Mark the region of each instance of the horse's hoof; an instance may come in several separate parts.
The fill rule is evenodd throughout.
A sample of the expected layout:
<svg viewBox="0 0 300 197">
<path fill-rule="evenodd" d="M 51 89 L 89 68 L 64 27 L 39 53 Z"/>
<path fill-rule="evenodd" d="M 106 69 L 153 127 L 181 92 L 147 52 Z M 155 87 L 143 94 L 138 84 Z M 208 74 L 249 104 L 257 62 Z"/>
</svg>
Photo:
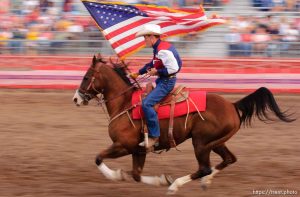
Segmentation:
<svg viewBox="0 0 300 197">
<path fill-rule="evenodd" d="M 120 170 L 121 177 L 121 181 L 129 181 L 130 179 L 130 177 L 128 173 L 123 170 Z"/>
<path fill-rule="evenodd" d="M 165 178 L 167 183 L 169 186 L 174 182 L 173 178 L 169 175 L 164 175 Z"/>
<path fill-rule="evenodd" d="M 155 151 L 155 150 L 154 146 L 152 146 L 144 149 L 146 149 L 146 152 L 147 154 Z"/>
<path fill-rule="evenodd" d="M 178 190 L 172 190 L 168 189 L 167 194 L 168 195 L 175 195 L 176 194 Z"/>
<path fill-rule="evenodd" d="M 204 184 L 201 184 L 201 187 L 205 192 L 208 188 L 208 186 Z"/>
<path fill-rule="evenodd" d="M 205 190 L 207 190 L 210 185 L 211 185 L 212 181 L 210 177 L 205 177 L 201 178 L 200 184 L 202 189 Z"/>
</svg>

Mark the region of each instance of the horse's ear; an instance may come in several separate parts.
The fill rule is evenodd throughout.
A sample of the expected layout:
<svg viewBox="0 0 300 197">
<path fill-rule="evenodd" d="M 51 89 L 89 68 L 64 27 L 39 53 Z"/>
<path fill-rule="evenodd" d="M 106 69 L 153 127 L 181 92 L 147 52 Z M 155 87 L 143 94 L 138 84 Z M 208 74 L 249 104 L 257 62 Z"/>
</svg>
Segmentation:
<svg viewBox="0 0 300 197">
<path fill-rule="evenodd" d="M 110 56 L 109 58 L 109 62 L 113 65 L 117 64 L 116 63 L 115 64 Z"/>
<path fill-rule="evenodd" d="M 94 55 L 92 65 L 93 68 L 96 64 L 97 62 L 97 59 L 95 55 Z"/>
<path fill-rule="evenodd" d="M 102 57 L 100 53 L 97 54 L 97 59 L 102 59 Z"/>
<path fill-rule="evenodd" d="M 128 64 L 125 64 L 127 63 L 123 60 L 121 60 L 121 64 L 127 69 L 128 68 Z"/>
<path fill-rule="evenodd" d="M 124 66 L 125 71 L 126 69 L 127 74 L 128 72 L 131 73 L 131 70 L 129 68 L 130 63 L 131 62 L 127 63 L 123 60 L 121 60 L 121 61 Z"/>
</svg>

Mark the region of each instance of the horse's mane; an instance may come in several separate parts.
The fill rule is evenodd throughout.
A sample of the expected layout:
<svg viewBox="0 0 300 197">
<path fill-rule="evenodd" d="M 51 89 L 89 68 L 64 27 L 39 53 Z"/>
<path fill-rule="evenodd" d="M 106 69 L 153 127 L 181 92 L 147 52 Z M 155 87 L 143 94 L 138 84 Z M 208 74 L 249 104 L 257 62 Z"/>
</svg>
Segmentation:
<svg viewBox="0 0 300 197">
<path fill-rule="evenodd" d="M 133 85 L 130 79 L 127 77 L 129 69 L 128 68 L 128 64 L 123 61 L 120 62 L 117 58 L 116 62 L 113 62 L 111 58 L 109 60 L 111 65 L 112 65 L 113 70 L 119 75 L 124 82 L 130 86 L 134 86 Z M 97 62 L 100 62 L 107 63 L 104 59 L 99 53 L 97 57 Z"/>
<path fill-rule="evenodd" d="M 113 66 L 113 70 L 122 78 L 124 82 L 130 86 L 132 86 L 133 85 L 128 77 L 127 77 L 129 69 L 128 68 L 128 64 L 126 64 L 126 63 L 122 61 L 121 63 L 116 62 L 112 62 L 111 58 L 110 61 Z"/>
<path fill-rule="evenodd" d="M 130 80 L 127 76 L 127 72 L 124 67 L 122 67 L 118 64 L 113 64 L 113 68 L 116 73 L 123 79 L 125 83 L 131 86 L 133 85 Z"/>
</svg>

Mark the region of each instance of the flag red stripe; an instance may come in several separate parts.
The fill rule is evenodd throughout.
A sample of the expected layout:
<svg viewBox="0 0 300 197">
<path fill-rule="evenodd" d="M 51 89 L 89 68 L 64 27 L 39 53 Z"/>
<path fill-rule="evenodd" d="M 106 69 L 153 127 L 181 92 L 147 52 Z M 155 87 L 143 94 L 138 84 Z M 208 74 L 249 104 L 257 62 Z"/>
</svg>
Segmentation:
<svg viewBox="0 0 300 197">
<path fill-rule="evenodd" d="M 204 11 L 201 7 L 201 9 L 195 8 L 179 8 L 177 9 L 184 12 L 195 13 L 204 13 Z"/>
<path fill-rule="evenodd" d="M 135 5 L 113 3 L 109 2 L 96 2 L 85 0 L 84 3 L 88 10 L 99 26 L 101 28 L 106 32 L 105 30 L 112 29 L 111 27 L 116 27 L 112 31 L 105 35 L 105 38 L 110 41 L 113 49 L 118 51 L 117 55 L 122 58 L 138 50 L 145 44 L 144 41 L 140 41 L 135 39 L 136 30 L 132 29 L 141 29 L 142 26 L 147 23 L 154 22 L 162 27 L 162 32 L 167 36 L 171 36 L 181 34 L 185 34 L 193 31 L 197 32 L 222 23 L 223 22 L 214 22 L 214 20 L 209 21 L 206 23 L 201 23 L 201 20 L 205 20 L 205 13 L 202 7 L 199 9 L 172 9 L 162 6 L 135 4 Z M 131 12 L 127 15 L 120 15 L 116 19 L 108 17 L 113 13 L 117 13 L 121 10 L 129 10 Z M 137 9 L 143 13 L 133 12 L 133 8 Z M 126 20 L 131 20 L 129 24 L 124 24 Z M 144 17 L 130 18 L 130 17 L 142 16 Z M 114 5 L 113 8 L 107 5 Z M 110 10 L 108 12 L 104 9 Z"/>
<path fill-rule="evenodd" d="M 141 43 L 137 43 L 137 44 L 130 47 L 125 50 L 121 51 L 123 52 L 118 53 L 118 54 L 121 58 L 124 57 L 133 52 L 136 51 L 136 50 L 144 45 L 144 42 L 139 42 Z"/>
<path fill-rule="evenodd" d="M 207 24 L 199 27 L 196 27 L 192 29 L 179 29 L 171 31 L 166 32 L 167 35 L 169 36 L 181 34 L 188 33 L 193 31 L 197 32 L 195 31 L 200 31 L 208 28 L 215 25 L 217 25 L 220 23 L 209 23 L 211 24 Z"/>
<path fill-rule="evenodd" d="M 188 15 L 191 14 L 199 14 L 204 15 L 204 11 L 203 9 L 191 8 L 186 8 L 174 9 L 170 9 L 165 7 L 159 6 L 161 7 L 157 7 L 146 5 L 134 5 L 140 10 L 148 13 L 150 11 L 158 11 L 168 13 L 179 13 Z"/>
<path fill-rule="evenodd" d="M 110 45 L 113 47 L 111 48 L 115 48 L 114 49 L 121 45 L 122 45 L 134 39 L 135 39 L 135 33 L 134 33 L 130 35 L 121 39 L 116 42 Z M 172 22 L 167 21 L 163 23 L 158 24 L 162 27 L 164 27 L 172 25 L 176 25 L 176 24 Z M 131 25 L 129 25 L 128 29 L 130 29 Z M 108 39 L 112 39 L 107 37 L 106 37 Z M 141 25 L 143 25 L 142 23 Z"/>
<path fill-rule="evenodd" d="M 123 32 L 127 31 L 138 26 L 140 26 L 146 23 L 153 21 L 155 19 L 149 18 L 146 18 L 139 20 L 128 25 L 122 27 L 110 33 L 105 36 L 108 40 L 122 33 Z M 162 23 L 159 25 L 163 24 L 164 25 L 160 27 L 165 27 L 169 25 L 174 25 L 177 23 L 173 22 L 167 21 Z M 188 22 L 183 24 L 186 25 L 192 25 L 198 22 L 199 21 L 189 21 L 191 22 L 186 21 Z M 125 42 L 119 41 L 118 42 L 122 44 Z M 123 39 L 126 39 L 127 41 L 127 37 Z"/>
<path fill-rule="evenodd" d="M 188 14 L 191 12 L 186 11 L 171 9 L 164 7 L 160 6 L 160 7 L 151 6 L 147 5 L 135 5 L 138 9 L 144 11 L 144 12 L 153 11 L 161 11 L 167 13 L 179 13 Z"/>
<path fill-rule="evenodd" d="M 178 30 L 168 31 L 164 33 L 168 35 L 169 36 L 177 35 L 179 34 L 188 33 L 192 31 L 198 31 L 203 30 L 212 26 L 219 24 L 220 23 L 210 23 L 199 27 L 196 27 L 192 29 L 176 29 Z M 135 38 L 135 34 L 132 34 L 124 38 L 113 44 L 112 43 L 112 48 L 114 48 L 114 49 L 121 45 L 122 45 L 134 39 Z M 166 22 L 158 24 L 163 28 L 163 27 L 167 27 L 171 25 L 176 25 L 176 24 L 169 22 Z M 124 49 L 123 53 L 125 51 Z M 134 46 L 136 46 L 135 44 Z"/>
<path fill-rule="evenodd" d="M 135 35 L 136 34 L 132 34 L 128 36 L 112 44 L 111 45 L 113 49 L 114 47 L 114 49 L 121 45 L 122 45 L 136 38 Z"/>
<path fill-rule="evenodd" d="M 154 20 L 150 18 L 144 18 L 140 20 L 138 20 L 128 25 L 121 27 L 114 31 L 106 35 L 106 38 L 109 39 L 110 39 L 124 32 L 136 27 L 152 21 Z"/>
</svg>

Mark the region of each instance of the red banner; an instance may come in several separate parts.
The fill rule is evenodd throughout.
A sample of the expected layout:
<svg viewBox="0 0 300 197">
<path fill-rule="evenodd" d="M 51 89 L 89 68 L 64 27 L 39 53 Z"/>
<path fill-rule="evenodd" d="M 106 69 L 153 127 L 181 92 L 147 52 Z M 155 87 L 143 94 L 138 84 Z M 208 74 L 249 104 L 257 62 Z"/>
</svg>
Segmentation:
<svg viewBox="0 0 300 197">
<path fill-rule="evenodd" d="M 263 86 L 268 88 L 275 92 L 296 93 L 300 93 L 300 59 L 221 59 L 183 58 L 183 67 L 177 78 L 177 83 L 192 89 L 199 89 L 211 92 L 249 92 Z M 33 56 L 0 56 L 0 88 L 25 88 L 48 89 L 77 89 L 85 72 L 90 65 L 92 60 L 91 57 Z M 135 57 L 126 61 L 130 63 L 130 71 L 136 71 L 145 63 L 149 61 L 150 57 Z"/>
</svg>

